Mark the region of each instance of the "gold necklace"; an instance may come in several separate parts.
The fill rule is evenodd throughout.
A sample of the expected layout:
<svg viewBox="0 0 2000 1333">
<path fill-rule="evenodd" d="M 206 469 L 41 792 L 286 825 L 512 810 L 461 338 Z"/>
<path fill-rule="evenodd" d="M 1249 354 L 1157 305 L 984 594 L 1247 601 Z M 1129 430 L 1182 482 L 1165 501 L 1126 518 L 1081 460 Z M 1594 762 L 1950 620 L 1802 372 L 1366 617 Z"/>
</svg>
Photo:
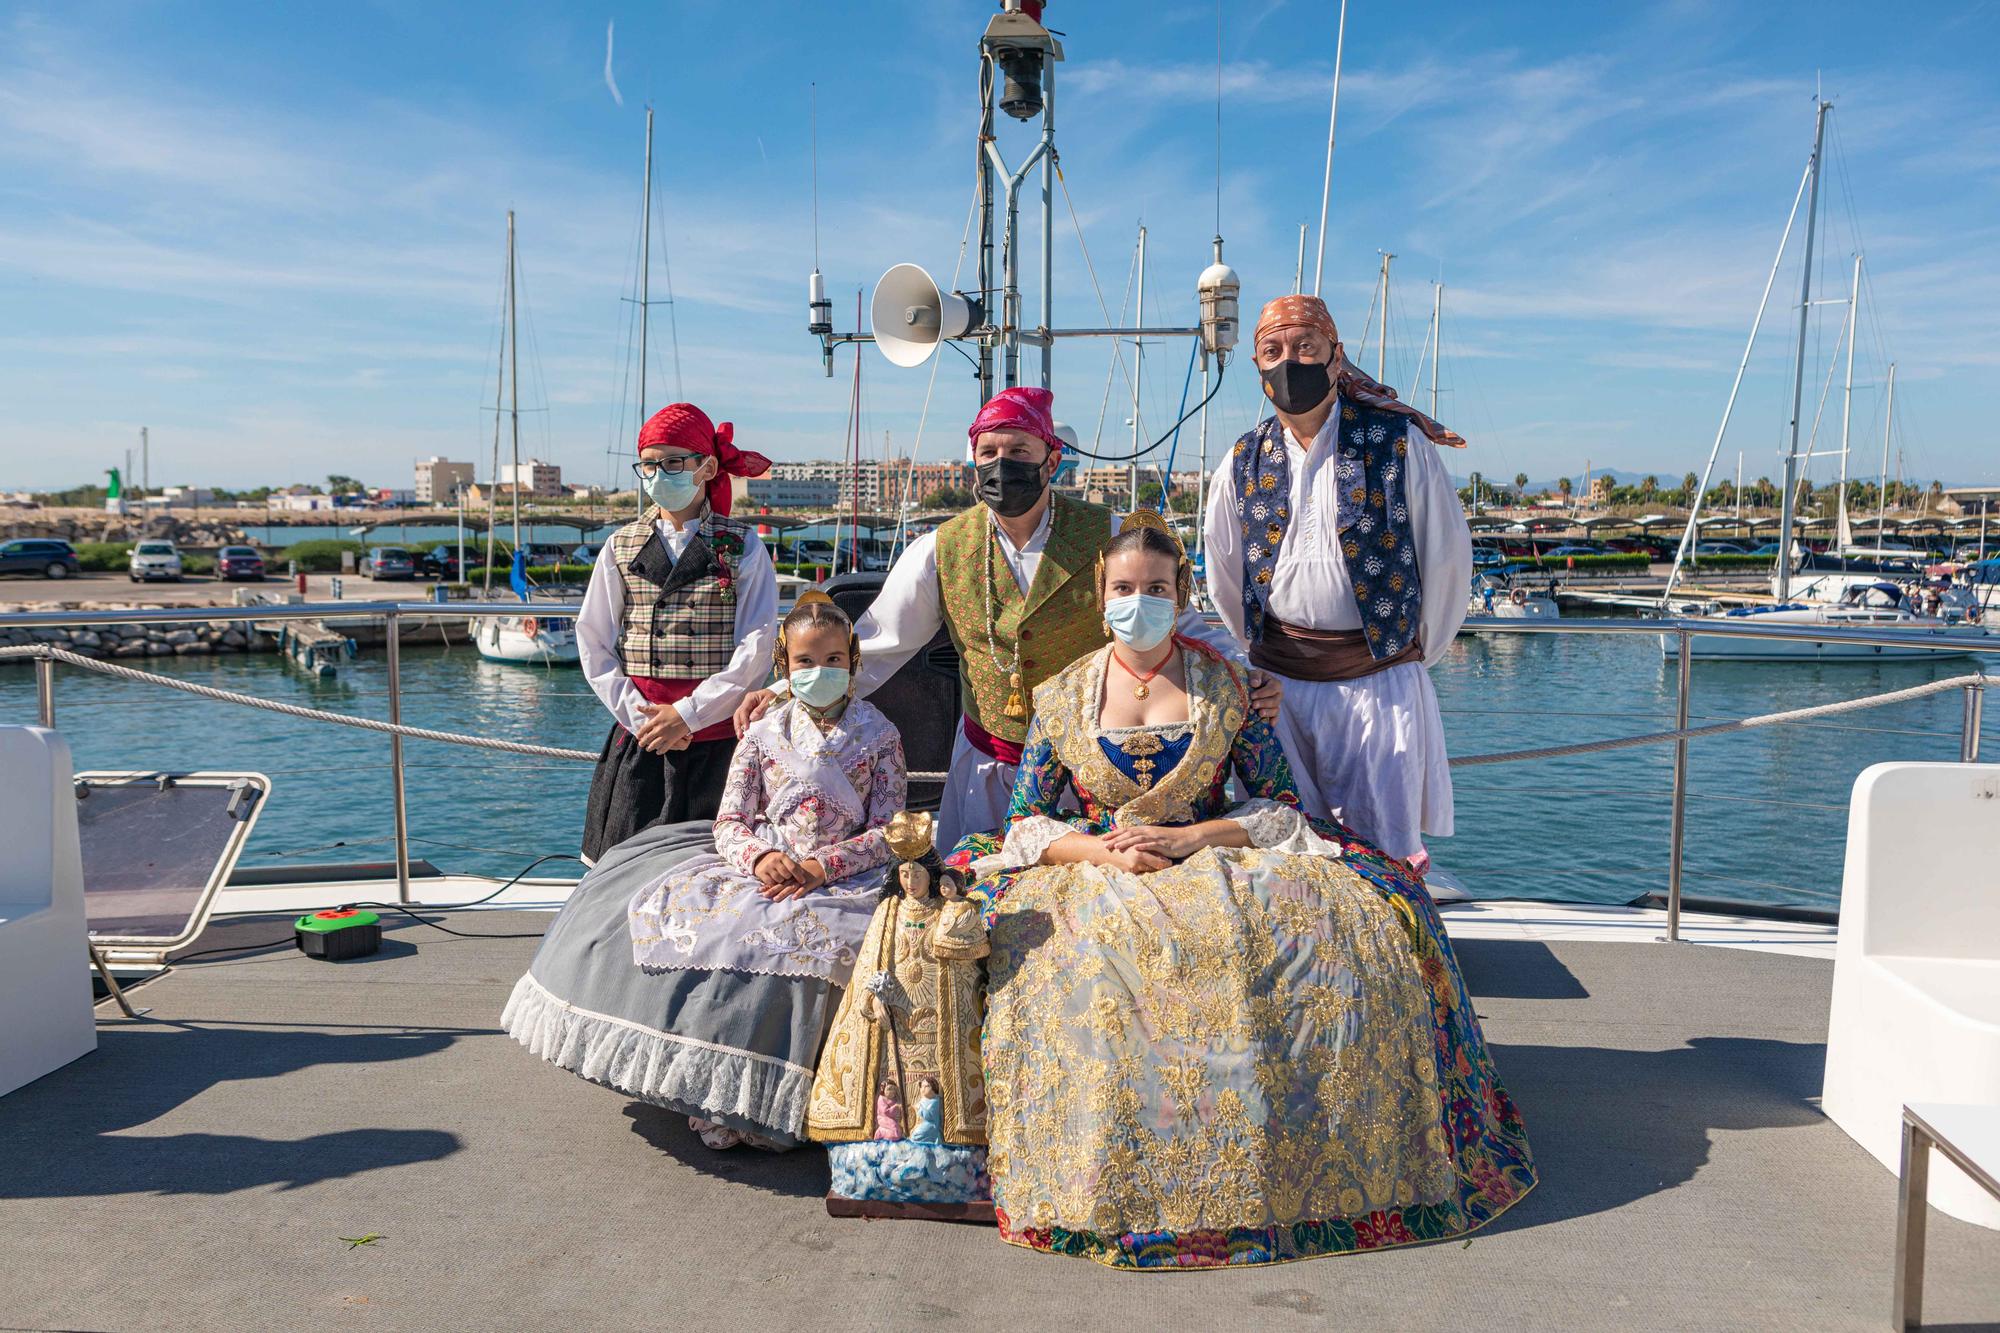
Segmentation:
<svg viewBox="0 0 2000 1333">
<path fill-rule="evenodd" d="M 985 599 L 985 630 L 991 656 L 997 665 L 1003 661 L 994 636 L 995 614 L 993 592 L 995 581 L 994 548 L 997 540 L 994 532 L 995 520 L 989 515 L 986 526 L 984 595 Z M 1028 714 L 1022 696 L 1023 685 L 1019 639 L 1017 634 L 1010 660 L 1005 663 L 1008 675 L 1009 695 L 1003 710 L 1004 717 L 1023 718 Z"/>
<path fill-rule="evenodd" d="M 1149 672 L 1142 674 L 1126 663 L 1113 650 L 1111 654 L 1114 661 L 1128 674 L 1132 676 L 1136 683 L 1132 692 L 1132 698 L 1143 701 L 1150 696 L 1150 683 L 1165 667 L 1172 656 L 1171 652 L 1156 666 Z"/>
</svg>

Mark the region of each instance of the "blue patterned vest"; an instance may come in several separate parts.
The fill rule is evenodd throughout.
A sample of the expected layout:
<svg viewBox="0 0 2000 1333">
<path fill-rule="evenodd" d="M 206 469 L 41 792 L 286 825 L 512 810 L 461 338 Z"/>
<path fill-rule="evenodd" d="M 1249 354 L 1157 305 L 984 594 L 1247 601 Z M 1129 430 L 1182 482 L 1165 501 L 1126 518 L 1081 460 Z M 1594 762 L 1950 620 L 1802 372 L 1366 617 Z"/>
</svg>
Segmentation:
<svg viewBox="0 0 2000 1333">
<path fill-rule="evenodd" d="M 1378 662 L 1404 652 L 1417 638 L 1421 622 L 1421 578 L 1406 492 L 1408 419 L 1400 414 L 1342 401 L 1335 406 L 1339 416 L 1336 468 L 1339 485 L 1336 529 L 1370 653 Z M 1262 637 L 1271 580 L 1289 523 L 1292 459 L 1284 428 L 1274 415 L 1241 437 L 1234 446 L 1233 471 L 1244 550 L 1243 589 L 1246 633 L 1252 644 Z"/>
</svg>

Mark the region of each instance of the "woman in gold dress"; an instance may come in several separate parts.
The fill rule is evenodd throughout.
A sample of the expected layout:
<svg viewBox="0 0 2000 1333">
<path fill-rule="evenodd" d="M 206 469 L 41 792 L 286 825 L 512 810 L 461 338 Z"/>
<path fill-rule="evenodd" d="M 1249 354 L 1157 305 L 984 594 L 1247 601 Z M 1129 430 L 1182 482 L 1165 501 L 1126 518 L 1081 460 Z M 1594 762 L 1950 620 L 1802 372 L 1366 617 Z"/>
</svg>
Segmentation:
<svg viewBox="0 0 2000 1333">
<path fill-rule="evenodd" d="M 966 839 L 950 861 L 973 869 L 992 924 L 985 1058 L 992 1186 L 1003 1236 L 1014 1243 L 1133 1269 L 1269 1263 L 1464 1235 L 1492 1219 L 1536 1183 L 1522 1122 L 1496 1075 L 1444 931 L 1419 878 L 1340 826 L 1308 824 L 1272 729 L 1248 708 L 1240 672 L 1205 648 L 1170 633 L 1191 583 L 1184 554 L 1162 523 L 1135 516 L 1105 550 L 1099 588 L 1114 641 L 1041 686 L 1005 834 Z M 1241 799 L 1224 794 L 1233 773 Z"/>
</svg>

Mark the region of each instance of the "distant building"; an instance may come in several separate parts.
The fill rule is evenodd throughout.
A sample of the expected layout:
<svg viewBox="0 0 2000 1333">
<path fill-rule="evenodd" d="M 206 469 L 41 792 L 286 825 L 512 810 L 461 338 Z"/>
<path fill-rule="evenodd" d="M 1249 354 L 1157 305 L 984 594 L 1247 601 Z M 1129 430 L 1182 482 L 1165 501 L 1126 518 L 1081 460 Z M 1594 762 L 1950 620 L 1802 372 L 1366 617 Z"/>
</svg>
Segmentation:
<svg viewBox="0 0 2000 1333">
<path fill-rule="evenodd" d="M 465 502 L 468 508 L 482 508 L 502 504 L 511 504 L 518 488 L 521 500 L 535 499 L 537 494 L 530 486 L 517 487 L 511 482 L 502 482 L 497 484 L 475 483 L 467 487 L 465 493 Z"/>
<path fill-rule="evenodd" d="M 602 498 L 604 494 L 603 488 L 594 484 L 580 483 L 569 483 L 566 487 L 568 497 L 573 500 L 594 500 Z"/>
<path fill-rule="evenodd" d="M 1977 516 L 1985 514 L 2000 514 L 2000 485 L 1944 488 L 1942 509 L 1948 504 L 1957 506 L 1959 513 L 1968 516 Z"/>
<path fill-rule="evenodd" d="M 833 508 L 838 497 L 838 480 L 833 477 L 802 477 L 778 474 L 779 463 L 766 476 L 747 479 L 745 499 L 754 506 L 777 509 L 789 508 L 820 509 Z"/>
<path fill-rule="evenodd" d="M 1586 502 L 1591 507 L 1601 507 L 1610 503 L 1610 496 L 1616 482 L 1609 476 L 1600 475 L 1591 478 Z"/>
<path fill-rule="evenodd" d="M 931 495 L 941 490 L 952 489 L 970 492 L 974 486 L 975 479 L 972 464 L 960 461 L 909 464 L 893 469 L 888 489 L 888 506 L 894 509 L 902 497 L 904 489 L 903 471 L 907 469 L 907 492 L 912 503 L 920 506 Z"/>
<path fill-rule="evenodd" d="M 474 463 L 448 461 L 439 455 L 428 459 L 418 461 L 415 466 L 413 496 L 416 503 L 430 505 L 451 505 L 456 503 L 455 493 L 458 489 L 471 486 L 475 479 Z"/>
<path fill-rule="evenodd" d="M 164 486 L 157 494 L 146 497 L 145 503 L 150 506 L 159 506 L 171 508 L 195 508 L 213 505 L 215 497 L 212 490 L 207 488 L 181 485 Z"/>
<path fill-rule="evenodd" d="M 301 487 L 295 487 L 270 495 L 266 506 L 271 509 L 292 512 L 311 512 L 332 511 L 336 506 L 335 497 Z"/>
<path fill-rule="evenodd" d="M 414 490 L 406 489 L 376 488 L 369 491 L 368 495 L 377 503 L 384 506 L 395 507 L 407 506 L 418 502 Z M 451 491 L 447 490 L 445 494 L 449 496 Z"/>
<path fill-rule="evenodd" d="M 502 465 L 497 482 L 504 486 L 511 484 L 521 486 L 524 497 L 530 495 L 543 498 L 558 498 L 565 495 L 559 466 L 536 459 L 531 459 L 523 463 Z"/>
</svg>

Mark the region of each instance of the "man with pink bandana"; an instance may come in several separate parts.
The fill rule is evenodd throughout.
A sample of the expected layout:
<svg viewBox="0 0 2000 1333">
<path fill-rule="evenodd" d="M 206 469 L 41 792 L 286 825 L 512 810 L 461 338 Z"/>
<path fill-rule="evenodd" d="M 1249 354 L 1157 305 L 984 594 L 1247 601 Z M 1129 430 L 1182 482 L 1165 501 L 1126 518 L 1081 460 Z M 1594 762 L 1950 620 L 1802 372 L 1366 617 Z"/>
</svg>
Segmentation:
<svg viewBox="0 0 2000 1333">
<path fill-rule="evenodd" d="M 894 563 L 870 611 L 858 621 L 861 666 L 855 680 L 855 697 L 867 697 L 946 627 L 959 653 L 962 716 L 941 801 L 937 844 L 948 849 L 964 835 L 1002 830 L 1028 725 L 1034 687 L 1107 641 L 1094 587 L 1097 557 L 1120 523 L 1108 509 L 1055 494 L 1050 486 L 1062 453 L 1049 391 L 1034 386 L 1003 389 L 981 409 L 968 431 L 980 502 L 909 545 Z M 1233 644 L 1190 609 L 1177 630 L 1231 652 Z M 1262 673 L 1252 673 L 1253 703 L 1270 717 L 1280 702 L 1277 683 Z M 739 729 L 761 714 L 772 695 L 762 690 L 748 697 L 736 713 Z"/>
</svg>

